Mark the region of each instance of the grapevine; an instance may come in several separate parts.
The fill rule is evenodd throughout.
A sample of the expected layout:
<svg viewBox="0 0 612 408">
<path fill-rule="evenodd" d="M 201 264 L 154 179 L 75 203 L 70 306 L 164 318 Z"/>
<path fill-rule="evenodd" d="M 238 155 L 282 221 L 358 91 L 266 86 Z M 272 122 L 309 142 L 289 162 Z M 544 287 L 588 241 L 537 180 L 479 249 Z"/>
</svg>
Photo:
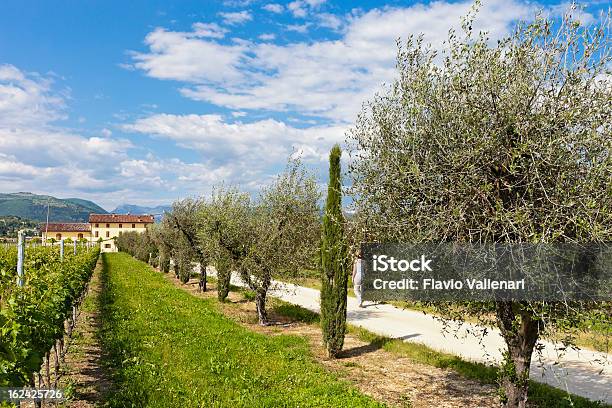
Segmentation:
<svg viewBox="0 0 612 408">
<path fill-rule="evenodd" d="M 86 291 L 88 283 L 97 262 L 99 252 L 98 248 L 92 249 L 80 248 L 75 255 L 68 251 L 62 260 L 57 247 L 27 248 L 25 259 L 25 286 L 19 287 L 16 283 L 16 250 L 12 248 L 0 248 L 0 387 L 14 387 L 34 385 L 35 373 L 41 373 L 46 362 L 47 384 L 49 386 L 49 358 L 54 351 L 56 372 L 58 366 L 65 333 L 71 331 L 75 320 L 74 311 Z M 43 375 L 39 374 L 39 382 Z"/>
</svg>

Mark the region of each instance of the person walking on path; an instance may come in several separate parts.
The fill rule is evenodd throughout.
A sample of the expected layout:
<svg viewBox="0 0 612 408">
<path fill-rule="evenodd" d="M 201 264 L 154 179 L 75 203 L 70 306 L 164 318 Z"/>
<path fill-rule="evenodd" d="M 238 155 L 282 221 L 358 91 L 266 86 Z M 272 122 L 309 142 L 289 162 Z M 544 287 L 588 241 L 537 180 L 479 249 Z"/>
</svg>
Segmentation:
<svg viewBox="0 0 612 408">
<path fill-rule="evenodd" d="M 361 255 L 361 251 L 358 251 L 355 260 L 353 264 L 352 277 L 353 286 L 354 292 L 358 302 L 360 308 L 363 308 L 362 293 L 362 279 L 363 261 Z"/>
</svg>

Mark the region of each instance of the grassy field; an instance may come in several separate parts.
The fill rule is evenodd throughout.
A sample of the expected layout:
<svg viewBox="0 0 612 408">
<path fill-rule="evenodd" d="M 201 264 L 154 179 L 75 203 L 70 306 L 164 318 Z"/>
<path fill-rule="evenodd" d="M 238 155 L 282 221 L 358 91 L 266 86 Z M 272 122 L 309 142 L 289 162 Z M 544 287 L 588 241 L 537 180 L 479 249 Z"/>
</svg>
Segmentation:
<svg viewBox="0 0 612 408">
<path fill-rule="evenodd" d="M 450 354 L 436 351 L 424 345 L 416 343 L 380 336 L 360 327 L 348 325 L 348 332 L 377 347 L 382 348 L 398 356 L 406 357 L 415 362 L 439 368 L 452 370 L 466 378 L 476 380 L 483 383 L 493 384 L 497 382 L 498 375 L 496 367 L 464 360 L 460 357 Z M 592 401 L 576 395 L 569 395 L 564 391 L 545 384 L 530 380 L 529 391 L 529 401 L 531 406 L 542 408 L 612 408 L 610 405 Z M 301 307 L 284 302 L 278 300 L 279 304 L 275 309 L 279 313 L 307 323 L 318 323 L 319 315 Z"/>
<path fill-rule="evenodd" d="M 101 339 L 108 355 L 106 359 L 113 375 L 114 388 L 107 397 L 110 407 L 144 406 L 153 407 L 326 407 L 374 407 L 382 405 L 361 394 L 349 384 L 335 377 L 312 359 L 307 342 L 300 337 L 283 335 L 271 337 L 251 332 L 218 312 L 212 300 L 197 298 L 174 286 L 151 268 L 123 253 L 104 255 Z"/>
<path fill-rule="evenodd" d="M 408 357 L 413 361 L 445 369 L 450 369 L 467 378 L 474 379 L 484 383 L 496 384 L 498 376 L 498 371 L 496 367 L 464 360 L 457 356 L 433 350 L 421 344 L 406 342 L 396 339 L 392 339 L 376 335 L 366 330 L 356 327 L 350 327 L 351 331 L 359 336 L 362 340 L 377 344 L 384 349 L 400 356 Z M 529 380 L 529 402 L 531 406 L 542 408 L 609 408 L 610 405 L 592 401 L 576 395 L 569 395 L 564 391 L 545 384 Z"/>
<path fill-rule="evenodd" d="M 436 351 L 424 345 L 377 335 L 365 329 L 349 324 L 348 331 L 352 334 L 376 347 L 381 348 L 401 357 L 406 357 L 415 362 L 443 369 L 450 369 L 466 378 L 476 380 L 482 383 L 495 384 L 498 377 L 497 368 L 489 365 L 467 361 L 455 355 Z M 565 391 L 534 381 L 530 380 L 529 391 L 529 398 L 530 406 L 541 408 L 610 408 L 610 405 L 592 401 L 576 395 L 568 395 Z M 306 323 L 318 323 L 319 315 L 301 307 L 278 300 L 278 304 L 275 308 L 276 312 Z"/>
</svg>

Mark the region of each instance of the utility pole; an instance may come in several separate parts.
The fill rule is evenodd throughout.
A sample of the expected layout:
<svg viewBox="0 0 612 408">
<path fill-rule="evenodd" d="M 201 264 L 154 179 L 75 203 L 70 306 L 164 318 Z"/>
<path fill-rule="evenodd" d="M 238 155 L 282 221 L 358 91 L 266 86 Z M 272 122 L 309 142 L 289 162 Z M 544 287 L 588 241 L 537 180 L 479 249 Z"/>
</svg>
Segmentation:
<svg viewBox="0 0 612 408">
<path fill-rule="evenodd" d="M 48 233 L 49 219 L 50 205 L 50 201 L 49 203 L 50 198 L 48 198 L 47 203 L 47 208 L 46 223 L 45 234 L 45 238 L 44 236 L 45 241 L 48 239 Z M 46 245 L 46 243 L 47 242 L 43 242 L 43 245 Z"/>
</svg>

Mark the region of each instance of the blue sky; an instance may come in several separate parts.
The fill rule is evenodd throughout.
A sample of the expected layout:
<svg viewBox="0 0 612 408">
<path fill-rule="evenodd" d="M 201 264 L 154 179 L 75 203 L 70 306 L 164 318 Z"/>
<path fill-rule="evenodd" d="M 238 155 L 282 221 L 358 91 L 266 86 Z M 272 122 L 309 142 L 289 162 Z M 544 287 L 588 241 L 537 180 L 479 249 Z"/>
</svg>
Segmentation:
<svg viewBox="0 0 612 408">
<path fill-rule="evenodd" d="M 394 79 L 395 39 L 421 33 L 435 46 L 440 46 L 450 27 L 457 27 L 471 2 L 344 1 L 300 0 L 289 2 L 235 0 L 221 1 L 1 1 L 0 6 L 0 192 L 24 191 L 91 199 L 109 210 L 122 203 L 151 205 L 171 202 L 178 198 L 209 193 L 212 187 L 225 181 L 254 192 L 271 181 L 292 154 L 300 154 L 303 161 L 325 182 L 327 151 L 336 142 L 342 143 L 363 102 Z M 555 16 L 568 6 L 563 3 L 539 3 L 514 0 L 484 0 L 477 27 L 489 31 L 493 39 L 509 34 L 517 20 L 529 20 L 538 9 Z M 591 3 L 582 14 L 585 21 L 592 20 L 606 3 Z"/>
</svg>

